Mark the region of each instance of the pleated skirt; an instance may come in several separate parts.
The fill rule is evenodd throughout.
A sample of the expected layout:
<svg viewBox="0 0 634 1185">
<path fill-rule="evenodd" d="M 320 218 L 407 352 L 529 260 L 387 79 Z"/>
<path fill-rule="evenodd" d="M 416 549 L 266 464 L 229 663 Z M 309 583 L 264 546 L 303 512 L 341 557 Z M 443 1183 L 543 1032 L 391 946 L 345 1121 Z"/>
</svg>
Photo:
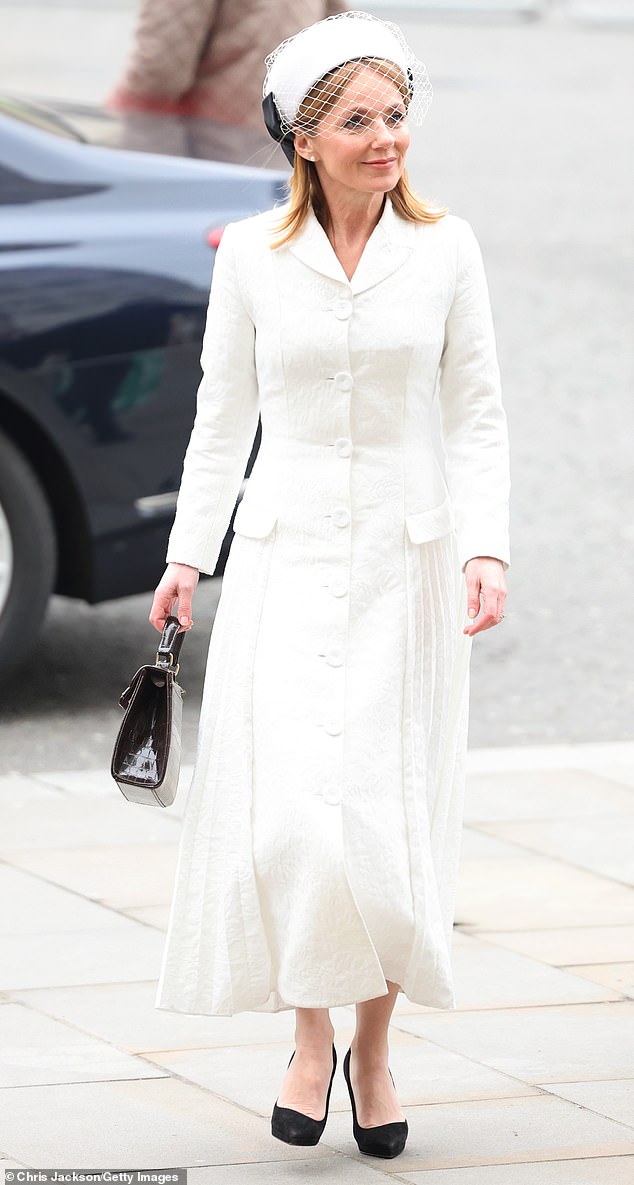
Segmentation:
<svg viewBox="0 0 634 1185">
<path fill-rule="evenodd" d="M 339 524 L 312 517 L 306 506 L 289 509 L 264 536 L 245 519 L 232 547 L 210 643 L 196 763 L 183 820 L 171 910 L 155 1006 L 172 1011 L 213 1015 L 349 1004 L 384 994 L 391 980 L 414 1002 L 440 1008 L 454 1007 L 451 942 L 463 812 L 470 642 L 462 633 L 467 601 L 453 533 L 423 544 L 413 543 L 388 502 L 384 509 Z"/>
</svg>

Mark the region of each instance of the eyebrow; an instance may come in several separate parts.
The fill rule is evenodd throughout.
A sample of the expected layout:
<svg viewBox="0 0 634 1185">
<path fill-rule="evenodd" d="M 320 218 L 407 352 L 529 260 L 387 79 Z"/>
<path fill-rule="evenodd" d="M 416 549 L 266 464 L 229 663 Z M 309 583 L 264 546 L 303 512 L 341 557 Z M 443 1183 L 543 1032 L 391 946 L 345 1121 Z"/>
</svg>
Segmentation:
<svg viewBox="0 0 634 1185">
<path fill-rule="evenodd" d="M 373 110 L 369 108 L 360 105 L 358 106 L 353 106 L 341 113 L 340 118 L 348 118 L 351 114 L 364 115 L 373 114 Z M 396 102 L 390 106 L 383 108 L 383 112 L 391 113 L 395 111 L 406 110 L 405 103 L 401 100 L 400 102 Z"/>
</svg>

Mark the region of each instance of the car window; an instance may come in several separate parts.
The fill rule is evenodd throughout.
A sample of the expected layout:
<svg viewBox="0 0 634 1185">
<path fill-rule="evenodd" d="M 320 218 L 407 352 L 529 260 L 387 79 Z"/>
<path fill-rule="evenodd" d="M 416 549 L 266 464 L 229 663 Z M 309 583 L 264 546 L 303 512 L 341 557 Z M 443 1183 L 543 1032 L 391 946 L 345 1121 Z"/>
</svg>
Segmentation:
<svg viewBox="0 0 634 1185">
<path fill-rule="evenodd" d="M 107 185 L 71 181 L 65 182 L 47 178 L 40 178 L 16 171 L 7 166 L 0 164 L 0 205 L 23 205 L 37 202 L 71 198 L 101 192 L 107 189 Z"/>
<path fill-rule="evenodd" d="M 0 114 L 5 114 L 22 122 L 63 138 L 82 142 L 84 138 L 78 129 L 74 127 L 61 115 L 42 106 L 28 103 L 23 100 L 0 96 Z"/>
</svg>

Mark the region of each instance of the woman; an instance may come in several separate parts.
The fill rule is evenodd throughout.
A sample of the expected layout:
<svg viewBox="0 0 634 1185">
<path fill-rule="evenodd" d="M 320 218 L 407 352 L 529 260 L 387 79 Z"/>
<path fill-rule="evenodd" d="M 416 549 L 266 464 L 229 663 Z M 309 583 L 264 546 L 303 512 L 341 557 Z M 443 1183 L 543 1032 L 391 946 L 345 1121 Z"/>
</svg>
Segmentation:
<svg viewBox="0 0 634 1185">
<path fill-rule="evenodd" d="M 353 1106 L 353 1130 L 361 1151 L 390 1158 L 403 1150 L 408 1131 L 388 1068 L 387 1028 L 399 990 L 423 1006 L 454 1006 L 450 951 L 463 793 L 469 651 L 472 637 L 502 620 L 507 566 L 507 440 L 486 284 L 477 243 L 467 224 L 421 202 L 409 190 L 404 167 L 411 122 L 422 119 L 430 98 L 428 78 L 395 26 L 358 12 L 314 24 L 279 47 L 268 61 L 264 106 L 267 124 L 295 164 L 288 206 L 227 227 L 216 259 L 203 352 L 204 376 L 163 577 L 150 616 L 158 629 L 177 601 L 182 628 L 191 626 L 191 598 L 199 571 L 213 572 L 261 411 L 263 442 L 240 509 L 210 646 L 196 767 L 186 813 L 157 1007 L 218 1015 L 244 1010 L 296 1009 L 296 1046 L 273 1111 L 273 1134 L 291 1143 L 315 1144 L 323 1131 L 336 1059 L 328 1007 L 356 1003 L 356 1032 L 343 1066 Z M 446 479 L 433 451 L 431 418 L 438 387 L 446 457 Z"/>
</svg>

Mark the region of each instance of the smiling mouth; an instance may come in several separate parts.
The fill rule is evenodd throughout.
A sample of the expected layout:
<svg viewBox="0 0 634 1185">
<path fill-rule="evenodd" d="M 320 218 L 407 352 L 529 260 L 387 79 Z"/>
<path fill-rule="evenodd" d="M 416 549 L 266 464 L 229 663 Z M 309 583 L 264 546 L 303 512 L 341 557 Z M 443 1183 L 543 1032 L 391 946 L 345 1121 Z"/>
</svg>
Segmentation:
<svg viewBox="0 0 634 1185">
<path fill-rule="evenodd" d="M 386 166 L 395 163 L 397 158 L 387 158 L 389 159 L 373 160 L 362 163 L 372 166 Z"/>
</svg>

